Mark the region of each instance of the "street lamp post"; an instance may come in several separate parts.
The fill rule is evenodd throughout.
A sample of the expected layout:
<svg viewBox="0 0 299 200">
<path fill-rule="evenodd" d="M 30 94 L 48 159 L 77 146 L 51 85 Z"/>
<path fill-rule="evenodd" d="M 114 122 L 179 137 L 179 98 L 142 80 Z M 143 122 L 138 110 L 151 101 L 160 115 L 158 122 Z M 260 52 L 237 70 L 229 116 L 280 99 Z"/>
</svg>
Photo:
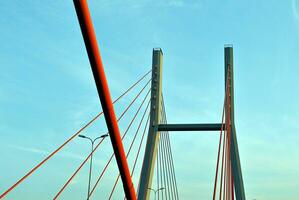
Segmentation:
<svg viewBox="0 0 299 200">
<path fill-rule="evenodd" d="M 166 189 L 163 187 L 159 188 L 157 190 L 150 188 L 147 189 L 150 190 L 154 192 L 155 194 L 155 200 L 156 200 L 156 194 L 160 191 Z"/>
<path fill-rule="evenodd" d="M 92 171 L 92 163 L 93 157 L 94 143 L 95 141 L 101 138 L 104 138 L 108 136 L 108 134 L 103 134 L 105 135 L 102 135 L 94 139 L 92 139 L 84 135 L 79 135 L 78 137 L 82 138 L 87 139 L 91 142 L 91 154 L 90 161 L 89 176 L 88 187 L 87 200 L 89 200 L 90 190 L 91 179 Z"/>
</svg>

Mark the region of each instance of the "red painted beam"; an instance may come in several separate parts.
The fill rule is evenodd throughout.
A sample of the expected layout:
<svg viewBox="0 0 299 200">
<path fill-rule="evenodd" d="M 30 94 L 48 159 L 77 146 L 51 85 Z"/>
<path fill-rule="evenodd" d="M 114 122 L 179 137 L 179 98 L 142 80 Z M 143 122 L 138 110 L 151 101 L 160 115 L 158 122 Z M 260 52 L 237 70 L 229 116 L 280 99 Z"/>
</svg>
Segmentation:
<svg viewBox="0 0 299 200">
<path fill-rule="evenodd" d="M 120 133 L 112 102 L 102 62 L 99 49 L 96 38 L 87 2 L 86 0 L 73 0 L 81 30 L 84 40 L 89 59 L 93 73 L 97 88 L 100 99 L 106 122 L 110 136 L 116 159 L 120 173 L 126 197 L 129 200 L 136 200 L 136 195 L 133 184 L 130 174 L 128 165 L 120 134 Z"/>
</svg>

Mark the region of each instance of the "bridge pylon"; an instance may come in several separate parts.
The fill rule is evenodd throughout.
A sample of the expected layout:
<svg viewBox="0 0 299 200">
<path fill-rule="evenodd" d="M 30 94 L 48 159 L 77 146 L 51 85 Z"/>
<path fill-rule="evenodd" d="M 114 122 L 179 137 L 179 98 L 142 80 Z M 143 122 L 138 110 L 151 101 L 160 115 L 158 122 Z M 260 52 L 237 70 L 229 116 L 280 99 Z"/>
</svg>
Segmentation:
<svg viewBox="0 0 299 200">
<path fill-rule="evenodd" d="M 246 200 L 242 174 L 235 126 L 234 107 L 234 89 L 233 66 L 233 46 L 225 46 L 224 51 L 225 81 L 225 122 L 217 123 L 193 124 L 168 124 L 162 121 L 163 108 L 162 87 L 162 72 L 163 54 L 161 49 L 153 49 L 152 74 L 151 103 L 150 118 L 150 123 L 145 151 L 145 154 L 141 171 L 139 188 L 138 193 L 138 200 L 148 200 L 150 197 L 150 191 L 155 165 L 160 136 L 160 131 L 164 132 L 173 131 L 226 131 L 228 139 L 228 159 L 229 175 L 227 176 L 231 187 L 227 192 L 230 191 L 229 195 L 229 199 L 234 199 L 234 195 L 237 200 Z"/>
<path fill-rule="evenodd" d="M 229 104 L 226 109 L 226 116 L 228 116 L 231 118 L 227 121 L 230 121 L 230 123 L 226 125 L 226 129 L 230 129 L 230 138 L 231 136 L 230 142 L 231 140 L 230 148 L 232 171 L 233 179 L 233 183 L 235 191 L 235 195 L 237 200 L 245 200 L 245 193 L 242 175 L 241 166 L 239 155 L 238 145 L 237 140 L 235 124 L 234 109 L 234 80 L 233 71 L 234 67 L 233 62 L 233 47 L 231 46 L 226 46 L 224 49 L 224 53 L 225 75 L 225 87 L 228 83 L 229 84 L 228 91 L 227 90 L 228 94 L 227 96 Z M 229 83 L 226 82 L 229 81 Z M 230 75 L 227 74 L 229 73 Z"/>
<path fill-rule="evenodd" d="M 150 197 L 150 190 L 147 188 L 151 188 L 152 180 L 154 172 L 155 164 L 157 153 L 158 146 L 160 138 L 160 133 L 158 129 L 158 125 L 162 122 L 162 111 L 163 113 L 162 104 L 162 77 L 163 55 L 163 51 L 159 48 L 153 49 L 152 66 L 152 77 L 151 98 L 150 119 L 150 123 L 144 157 L 143 163 L 140 176 L 140 182 L 138 194 L 138 200 L 148 200 Z"/>
</svg>

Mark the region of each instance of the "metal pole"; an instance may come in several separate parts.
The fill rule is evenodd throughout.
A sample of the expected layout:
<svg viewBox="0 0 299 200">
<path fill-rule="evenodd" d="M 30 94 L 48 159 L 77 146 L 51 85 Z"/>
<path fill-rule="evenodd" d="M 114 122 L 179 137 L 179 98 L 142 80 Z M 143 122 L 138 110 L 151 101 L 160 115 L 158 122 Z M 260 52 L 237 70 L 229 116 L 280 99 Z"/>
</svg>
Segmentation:
<svg viewBox="0 0 299 200">
<path fill-rule="evenodd" d="M 129 169 L 121 138 L 119 129 L 116 118 L 112 101 L 103 66 L 93 26 L 87 2 L 86 0 L 73 0 L 81 30 L 84 40 L 90 63 L 100 99 L 111 141 L 115 155 L 121 177 L 125 194 L 128 200 L 136 200 L 136 195 Z"/>
<path fill-rule="evenodd" d="M 140 184 L 138 192 L 138 200 L 147 200 L 151 197 L 148 188 L 151 188 L 152 181 L 154 170 L 157 152 L 159 142 L 160 134 L 158 131 L 158 126 L 161 121 L 162 103 L 162 69 L 163 55 L 162 50 L 158 48 L 153 50 L 152 71 L 151 101 L 150 123 L 144 157 L 140 178 Z"/>
<path fill-rule="evenodd" d="M 93 154 L 94 142 L 96 140 L 92 140 L 91 143 L 91 154 L 90 163 L 89 176 L 88 191 L 87 196 L 87 200 L 89 200 L 90 190 L 91 179 L 92 169 Z"/>
</svg>

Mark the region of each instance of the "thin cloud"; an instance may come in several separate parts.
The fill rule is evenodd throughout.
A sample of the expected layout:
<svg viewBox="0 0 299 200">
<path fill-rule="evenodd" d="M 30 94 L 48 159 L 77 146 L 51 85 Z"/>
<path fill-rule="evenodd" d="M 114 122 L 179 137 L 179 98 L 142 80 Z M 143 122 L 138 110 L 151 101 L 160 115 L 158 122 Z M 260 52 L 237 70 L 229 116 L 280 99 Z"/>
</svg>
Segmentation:
<svg viewBox="0 0 299 200">
<path fill-rule="evenodd" d="M 170 0 L 162 1 L 142 0 L 138 0 L 120 1 L 112 1 L 102 0 L 104 1 L 99 1 L 98 3 L 107 8 L 112 8 L 116 6 L 118 7 L 121 6 L 126 6 L 127 10 L 129 8 L 135 9 L 138 8 L 142 8 L 150 6 L 164 7 L 175 8 L 189 7 L 190 8 L 196 8 L 200 7 L 201 3 L 201 1 L 197 0 L 189 1 L 187 2 L 183 0 Z"/>
<path fill-rule="evenodd" d="M 51 152 L 44 150 L 32 147 L 25 147 L 13 145 L 6 145 L 10 148 L 12 148 L 20 151 L 33 153 L 36 154 L 45 155 L 49 155 Z M 79 160 L 83 160 L 86 158 L 80 155 L 69 152 L 63 152 L 65 153 L 57 154 L 57 156 L 67 158 Z"/>
<path fill-rule="evenodd" d="M 294 17 L 298 20 L 299 20 L 299 11 L 298 4 L 299 4 L 297 0 L 292 0 L 292 9 Z"/>
</svg>

